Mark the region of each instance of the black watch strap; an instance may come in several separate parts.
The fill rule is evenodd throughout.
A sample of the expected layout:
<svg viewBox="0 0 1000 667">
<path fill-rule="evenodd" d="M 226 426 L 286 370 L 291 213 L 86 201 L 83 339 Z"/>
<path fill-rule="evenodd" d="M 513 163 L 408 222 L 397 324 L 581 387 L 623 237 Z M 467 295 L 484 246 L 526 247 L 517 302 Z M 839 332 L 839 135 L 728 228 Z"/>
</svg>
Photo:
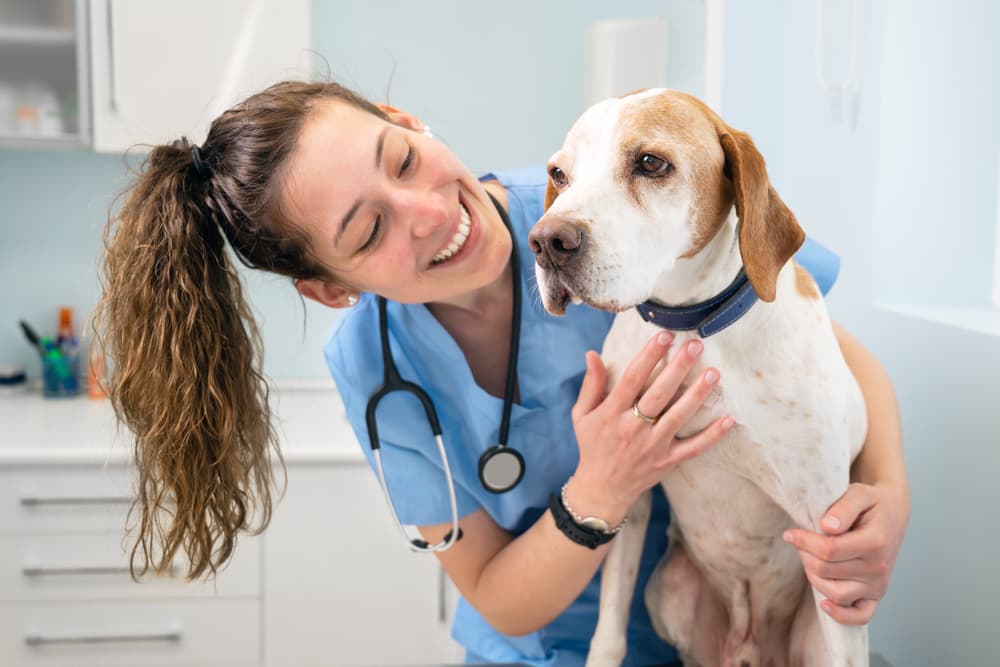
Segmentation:
<svg viewBox="0 0 1000 667">
<path fill-rule="evenodd" d="M 552 493 L 549 498 L 549 508 L 552 513 L 557 528 L 572 541 L 594 550 L 599 546 L 608 542 L 614 537 L 616 533 L 608 533 L 576 523 L 563 504 L 559 494 Z"/>
</svg>

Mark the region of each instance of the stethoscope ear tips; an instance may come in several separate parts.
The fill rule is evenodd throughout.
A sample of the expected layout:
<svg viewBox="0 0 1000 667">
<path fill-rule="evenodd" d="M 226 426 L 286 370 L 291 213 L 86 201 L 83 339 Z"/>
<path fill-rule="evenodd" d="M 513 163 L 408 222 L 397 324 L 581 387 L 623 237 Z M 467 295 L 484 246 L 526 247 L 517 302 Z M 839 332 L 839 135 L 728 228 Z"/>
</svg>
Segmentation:
<svg viewBox="0 0 1000 667">
<path fill-rule="evenodd" d="M 520 481 L 524 474 L 525 468 L 524 460 L 521 454 L 516 450 L 501 444 L 497 444 L 484 452 L 481 456 L 479 462 L 479 475 L 480 481 L 484 488 L 493 493 L 504 493 L 514 488 Z"/>
</svg>

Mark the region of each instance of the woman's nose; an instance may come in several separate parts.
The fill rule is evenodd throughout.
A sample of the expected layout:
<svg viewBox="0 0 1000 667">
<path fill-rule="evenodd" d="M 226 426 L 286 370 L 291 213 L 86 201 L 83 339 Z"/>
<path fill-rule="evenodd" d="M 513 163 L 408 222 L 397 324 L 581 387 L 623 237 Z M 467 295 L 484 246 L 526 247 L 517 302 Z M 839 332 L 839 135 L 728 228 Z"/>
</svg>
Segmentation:
<svg viewBox="0 0 1000 667">
<path fill-rule="evenodd" d="M 447 203 L 443 196 L 430 190 L 413 188 L 401 191 L 397 197 L 395 203 L 400 217 L 410 222 L 412 235 L 419 238 L 430 235 L 442 225 L 448 222 L 449 213 Z"/>
</svg>

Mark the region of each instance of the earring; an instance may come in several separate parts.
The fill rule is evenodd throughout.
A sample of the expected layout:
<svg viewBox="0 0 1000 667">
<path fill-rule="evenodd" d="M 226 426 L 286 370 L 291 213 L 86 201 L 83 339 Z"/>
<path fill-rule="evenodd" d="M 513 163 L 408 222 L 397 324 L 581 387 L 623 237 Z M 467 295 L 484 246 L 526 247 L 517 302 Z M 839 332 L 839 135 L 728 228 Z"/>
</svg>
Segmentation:
<svg viewBox="0 0 1000 667">
<path fill-rule="evenodd" d="M 353 307 L 354 306 L 358 303 L 358 296 L 353 294 L 349 294 L 347 297 L 347 301 L 348 305 Z"/>
<path fill-rule="evenodd" d="M 433 135 L 430 130 L 428 126 L 425 125 L 422 129 L 422 134 L 427 137 L 429 138 L 433 138 Z"/>
</svg>

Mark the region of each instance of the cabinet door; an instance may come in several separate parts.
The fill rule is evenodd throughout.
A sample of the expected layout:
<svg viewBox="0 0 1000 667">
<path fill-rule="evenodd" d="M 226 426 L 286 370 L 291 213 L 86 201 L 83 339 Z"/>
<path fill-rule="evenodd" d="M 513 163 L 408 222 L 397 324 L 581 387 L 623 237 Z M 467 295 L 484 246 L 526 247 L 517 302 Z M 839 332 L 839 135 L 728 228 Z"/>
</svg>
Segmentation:
<svg viewBox="0 0 1000 667">
<path fill-rule="evenodd" d="M 125 0 L 93 0 L 90 14 L 93 96 L 93 138 L 96 151 L 120 152 L 138 143 L 163 144 L 187 135 L 193 142 L 202 143 L 212 119 L 236 102 L 278 80 L 305 78 L 306 49 L 311 45 L 309 0 Z"/>
<path fill-rule="evenodd" d="M 352 464 L 288 465 L 288 489 L 263 537 L 265 547 L 265 665 L 273 667 L 302 666 L 422 665 L 459 662 L 462 654 L 449 635 L 456 596 L 449 583 L 442 589 L 442 572 L 434 555 L 411 553 L 393 523 L 374 475 L 365 463 Z"/>
</svg>

